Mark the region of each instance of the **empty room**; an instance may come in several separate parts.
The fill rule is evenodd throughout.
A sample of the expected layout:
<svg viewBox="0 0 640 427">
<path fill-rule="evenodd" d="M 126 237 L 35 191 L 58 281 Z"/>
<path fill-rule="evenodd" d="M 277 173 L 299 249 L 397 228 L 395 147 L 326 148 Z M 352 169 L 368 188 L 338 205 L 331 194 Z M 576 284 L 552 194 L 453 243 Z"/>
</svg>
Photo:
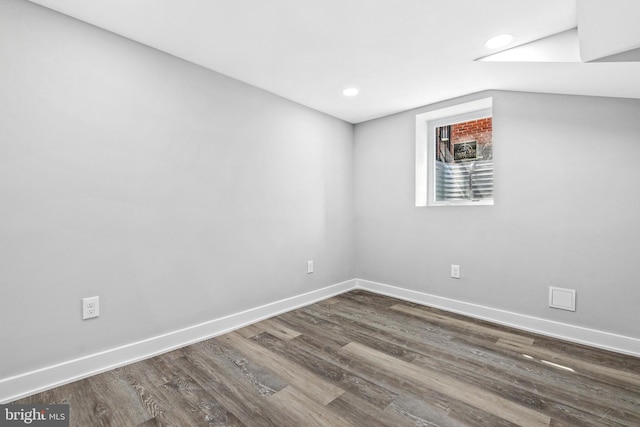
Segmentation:
<svg viewBox="0 0 640 427">
<path fill-rule="evenodd" d="M 0 0 L 0 426 L 640 426 L 640 191 L 640 3 L 634 0 L 113 0 Z"/>
</svg>

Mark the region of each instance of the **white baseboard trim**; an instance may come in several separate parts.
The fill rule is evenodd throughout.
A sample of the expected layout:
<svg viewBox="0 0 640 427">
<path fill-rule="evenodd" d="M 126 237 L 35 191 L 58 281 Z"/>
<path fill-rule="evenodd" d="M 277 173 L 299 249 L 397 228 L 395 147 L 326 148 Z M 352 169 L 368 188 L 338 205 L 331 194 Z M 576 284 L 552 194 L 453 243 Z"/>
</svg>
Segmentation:
<svg viewBox="0 0 640 427">
<path fill-rule="evenodd" d="M 634 356 L 640 357 L 640 339 L 610 333 L 534 317 L 433 295 L 362 279 L 353 279 L 344 282 L 230 315 L 119 347 L 6 378 L 0 380 L 0 403 L 7 403 L 37 393 L 163 353 L 228 332 L 282 313 L 293 310 L 354 289 L 360 289 L 508 326 L 539 334 Z"/>
<path fill-rule="evenodd" d="M 428 306 L 519 329 L 572 342 L 634 356 L 640 357 L 640 339 L 615 334 L 516 313 L 446 298 L 362 279 L 356 279 L 356 288 Z"/>
<path fill-rule="evenodd" d="M 356 280 L 352 279 L 344 282 L 230 315 L 119 347 L 6 378 L 0 380 L 0 403 L 6 403 L 81 379 L 182 347 L 197 342 L 220 335 L 245 326 L 348 291 L 356 288 Z"/>
</svg>

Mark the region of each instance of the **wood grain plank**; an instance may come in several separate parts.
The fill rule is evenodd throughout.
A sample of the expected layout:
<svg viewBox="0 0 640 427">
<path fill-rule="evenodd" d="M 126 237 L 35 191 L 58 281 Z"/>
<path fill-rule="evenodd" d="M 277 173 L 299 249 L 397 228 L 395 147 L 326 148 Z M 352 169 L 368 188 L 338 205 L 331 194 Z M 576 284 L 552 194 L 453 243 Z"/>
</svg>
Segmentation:
<svg viewBox="0 0 640 427">
<path fill-rule="evenodd" d="M 525 426 L 548 426 L 550 422 L 550 417 L 501 397 L 469 385 L 454 378 L 447 377 L 388 355 L 384 353 L 357 343 L 352 342 L 343 347 L 343 351 L 354 357 L 375 365 L 378 370 L 385 371 L 389 374 L 401 376 L 425 389 L 430 389 L 448 396 L 453 396 L 457 399 L 514 423 Z"/>
<path fill-rule="evenodd" d="M 176 405 L 171 397 L 167 395 L 167 391 L 164 386 L 155 386 L 152 381 L 153 375 L 149 376 L 149 364 L 132 364 L 125 367 L 117 369 L 111 372 L 115 376 L 123 383 L 127 383 L 130 390 L 137 395 L 136 404 L 134 407 L 138 407 L 144 409 L 150 418 L 154 418 L 164 425 L 182 425 L 189 422 L 192 418 L 191 408 L 181 405 Z M 123 404 L 114 411 L 116 416 L 110 417 L 116 421 L 114 425 L 127 425 L 118 418 L 128 406 Z M 178 356 L 176 352 L 169 355 L 160 356 L 164 359 L 172 360 Z M 154 363 L 159 362 L 156 358 Z M 175 375 L 171 372 L 170 376 Z"/>
<path fill-rule="evenodd" d="M 259 324 L 252 324 L 254 325 L 249 325 L 234 331 L 245 338 L 250 338 L 263 332 L 265 332 L 257 325 Z"/>
<path fill-rule="evenodd" d="M 191 422 L 200 425 L 209 425 L 242 426 L 244 425 L 236 416 L 219 402 L 216 398 L 216 393 L 208 386 L 208 382 L 202 385 L 187 372 L 192 370 L 192 366 L 184 356 L 174 360 L 174 376 L 170 381 L 163 385 L 166 397 L 168 398 L 173 406 L 177 405 L 186 408 L 190 414 L 186 422 Z"/>
<path fill-rule="evenodd" d="M 318 352 L 314 352 L 303 345 L 296 345 L 300 340 L 283 341 L 267 333 L 263 333 L 253 338 L 258 344 L 283 357 L 290 361 L 298 364 L 330 382 L 340 389 L 350 392 L 373 406 L 384 409 L 398 395 L 349 371 L 321 357 Z"/>
<path fill-rule="evenodd" d="M 200 384 L 225 407 L 238 417 L 242 423 L 248 426 L 272 426 L 281 425 L 286 426 L 295 421 L 285 418 L 272 406 L 267 403 L 266 398 L 274 393 L 264 393 L 262 387 L 257 387 L 246 374 L 238 375 L 238 369 L 230 362 L 226 354 L 210 352 L 211 346 L 195 345 L 185 355 L 191 366 L 189 370 L 191 376 Z"/>
<path fill-rule="evenodd" d="M 332 345 L 339 348 L 350 342 L 350 339 L 340 334 L 340 332 L 333 329 L 333 322 L 322 319 L 301 310 L 296 311 L 285 313 L 279 317 L 279 320 L 300 332 L 304 335 L 312 336 L 327 345 Z"/>
<path fill-rule="evenodd" d="M 471 427 L 512 427 L 516 424 L 464 403 L 446 396 L 433 393 L 418 396 L 407 393 L 399 396 L 385 411 L 397 413 L 413 421 L 414 425 L 424 426 Z"/>
<path fill-rule="evenodd" d="M 314 399 L 309 398 L 307 393 L 301 391 L 292 386 L 287 386 L 286 388 L 268 398 L 270 404 L 274 405 L 280 413 L 288 415 L 289 418 L 295 420 L 293 424 L 289 425 L 316 427 L 348 427 L 352 426 L 347 420 L 336 414 L 327 410 L 324 406 L 320 404 Z"/>
<path fill-rule="evenodd" d="M 335 333 L 352 341 L 355 341 L 384 352 L 402 360 L 409 361 L 415 359 L 416 353 L 410 350 L 406 347 L 394 344 L 393 340 L 389 340 L 387 335 L 379 330 L 372 334 L 371 328 L 363 327 L 362 323 L 352 321 L 346 317 L 335 313 L 328 314 L 314 307 L 304 307 L 304 311 L 329 322 L 325 326 L 326 329 L 330 329 Z"/>
<path fill-rule="evenodd" d="M 272 335 L 281 339 L 286 340 L 292 339 L 302 334 L 298 331 L 291 328 L 282 322 L 276 319 L 268 319 L 259 323 L 260 328 L 265 332 L 267 332 Z"/>
<path fill-rule="evenodd" d="M 518 342 L 529 345 L 533 344 L 534 339 L 528 336 L 503 331 L 494 327 L 489 327 L 467 321 L 461 320 L 430 312 L 424 308 L 411 307 L 403 304 L 395 304 L 391 309 L 412 315 L 434 323 L 444 324 L 450 327 L 456 327 L 474 334 L 484 334 L 497 338 L 495 339 L 504 338 L 514 342 Z"/>
<path fill-rule="evenodd" d="M 386 426 L 403 427 L 413 427 L 416 425 L 415 420 L 393 411 L 386 411 L 385 408 L 381 408 L 372 405 L 368 402 L 351 393 L 347 392 L 335 399 L 327 405 L 327 408 L 336 413 L 349 422 L 353 426 L 382 427 Z"/>
<path fill-rule="evenodd" d="M 205 364 L 204 357 L 209 362 L 214 362 L 216 367 L 223 367 L 235 376 L 244 378 L 261 396 L 268 396 L 274 394 L 287 386 L 287 382 L 275 374 L 270 370 L 255 362 L 249 358 L 245 358 L 242 354 L 229 347 L 220 345 L 220 341 L 216 340 L 208 340 L 183 350 L 185 355 L 191 362 Z"/>
<path fill-rule="evenodd" d="M 538 347 L 501 339 L 495 345 L 506 348 L 513 349 L 518 352 L 523 353 L 541 361 L 546 361 L 554 364 L 559 369 L 563 369 L 588 375 L 607 377 L 617 384 L 622 383 L 626 387 L 640 393 L 640 373 L 633 373 L 583 361 L 578 358 L 568 356 L 555 352 L 539 348 Z"/>
<path fill-rule="evenodd" d="M 273 353 L 263 347 L 252 341 L 233 333 L 229 333 L 214 340 L 230 346 L 262 366 L 269 369 L 282 378 L 289 384 L 300 390 L 313 400 L 323 405 L 325 405 L 343 393 L 344 391 L 311 372 L 296 364 L 289 362 L 284 358 Z"/>
</svg>

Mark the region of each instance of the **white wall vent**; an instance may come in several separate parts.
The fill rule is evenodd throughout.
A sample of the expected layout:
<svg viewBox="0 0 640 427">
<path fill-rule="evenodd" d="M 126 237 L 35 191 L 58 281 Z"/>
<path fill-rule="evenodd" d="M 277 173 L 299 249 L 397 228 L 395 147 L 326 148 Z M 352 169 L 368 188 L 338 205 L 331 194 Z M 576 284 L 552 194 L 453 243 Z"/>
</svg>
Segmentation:
<svg viewBox="0 0 640 427">
<path fill-rule="evenodd" d="M 571 311 L 575 311 L 576 290 L 553 287 L 549 287 L 549 307 L 554 308 L 567 310 Z"/>
</svg>

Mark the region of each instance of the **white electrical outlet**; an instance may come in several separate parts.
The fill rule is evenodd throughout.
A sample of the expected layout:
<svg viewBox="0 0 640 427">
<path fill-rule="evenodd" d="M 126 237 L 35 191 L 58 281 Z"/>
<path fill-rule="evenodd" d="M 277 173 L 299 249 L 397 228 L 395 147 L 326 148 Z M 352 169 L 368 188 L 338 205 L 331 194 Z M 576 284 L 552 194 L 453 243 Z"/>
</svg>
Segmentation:
<svg viewBox="0 0 640 427">
<path fill-rule="evenodd" d="M 460 277 L 460 267 L 461 266 L 452 264 L 451 267 L 450 277 L 452 278 L 459 279 Z"/>
<path fill-rule="evenodd" d="M 93 318 L 99 316 L 99 296 L 83 298 L 82 303 L 83 301 L 83 320 Z"/>
<path fill-rule="evenodd" d="M 310 274 L 314 272 L 314 262 L 313 260 L 309 260 L 308 262 L 307 260 L 307 274 Z"/>
</svg>

